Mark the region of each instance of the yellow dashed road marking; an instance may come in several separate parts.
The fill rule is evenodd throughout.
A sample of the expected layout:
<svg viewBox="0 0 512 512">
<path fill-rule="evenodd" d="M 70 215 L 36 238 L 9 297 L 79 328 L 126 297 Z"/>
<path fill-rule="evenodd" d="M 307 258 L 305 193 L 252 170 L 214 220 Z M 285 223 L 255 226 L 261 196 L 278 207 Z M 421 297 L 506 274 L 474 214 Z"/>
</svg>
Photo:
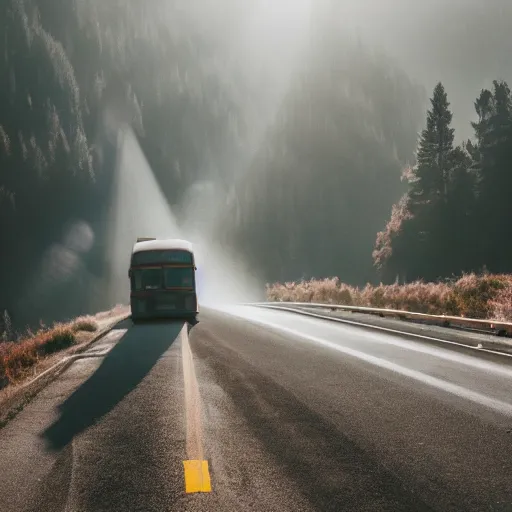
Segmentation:
<svg viewBox="0 0 512 512">
<path fill-rule="evenodd" d="M 181 334 L 182 348 L 182 359 L 184 379 L 185 395 L 186 437 L 186 448 L 188 460 L 183 461 L 185 476 L 185 493 L 207 492 L 211 492 L 211 484 L 208 466 L 208 461 L 204 460 L 203 450 L 201 416 L 201 403 L 198 384 L 195 372 L 193 358 L 189 343 L 187 326 L 185 325 L 182 330 Z"/>
<path fill-rule="evenodd" d="M 185 487 L 186 493 L 211 492 L 211 484 L 208 466 L 208 461 L 204 460 L 188 460 L 183 462 L 185 474 Z"/>
</svg>

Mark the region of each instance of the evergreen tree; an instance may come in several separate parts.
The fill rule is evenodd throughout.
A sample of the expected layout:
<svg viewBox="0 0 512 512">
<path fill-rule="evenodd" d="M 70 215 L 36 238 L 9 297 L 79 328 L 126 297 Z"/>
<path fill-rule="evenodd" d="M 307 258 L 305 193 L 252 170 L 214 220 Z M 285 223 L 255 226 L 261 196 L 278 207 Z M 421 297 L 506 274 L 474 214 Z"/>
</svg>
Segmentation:
<svg viewBox="0 0 512 512">
<path fill-rule="evenodd" d="M 473 166 L 478 178 L 477 227 L 478 236 L 481 242 L 479 246 L 482 250 L 479 256 L 480 263 L 497 272 L 507 272 L 512 270 L 512 229 L 510 221 L 512 217 L 512 205 L 508 193 L 512 187 L 512 103 L 511 92 L 506 82 L 493 81 L 493 91 L 482 90 L 474 105 L 479 119 L 473 125 L 477 142 L 472 154 L 474 162 Z"/>
<path fill-rule="evenodd" d="M 452 119 L 452 114 L 449 109 L 449 104 L 445 90 L 442 84 L 438 83 L 435 88 L 431 103 L 432 107 L 427 114 L 427 126 L 422 132 L 417 153 L 417 165 L 414 170 L 414 178 L 411 182 L 410 190 L 411 206 L 413 210 L 420 209 L 427 205 L 435 206 L 439 201 L 446 202 L 448 194 L 448 186 L 451 171 L 454 134 L 454 129 L 450 127 Z"/>
<path fill-rule="evenodd" d="M 474 201 L 474 179 L 470 172 L 471 160 L 469 152 L 463 147 L 454 147 L 454 130 L 451 126 L 452 115 L 446 93 L 442 84 L 438 83 L 434 90 L 430 109 L 427 113 L 426 128 L 422 131 L 417 150 L 417 165 L 408 173 L 409 193 L 393 208 L 391 220 L 384 231 L 378 234 L 374 255 L 374 262 L 387 280 L 400 276 L 407 279 L 434 279 L 457 272 L 468 263 L 461 260 L 460 248 L 466 244 L 466 236 Z"/>
<path fill-rule="evenodd" d="M 421 134 L 417 152 L 417 164 L 413 169 L 410 181 L 408 208 L 412 217 L 404 224 L 403 236 L 407 235 L 409 250 L 403 255 L 407 257 L 406 272 L 411 278 L 422 277 L 436 278 L 443 271 L 446 246 L 449 238 L 450 224 L 448 217 L 448 192 L 454 158 L 453 153 L 454 130 L 451 126 L 452 117 L 446 92 L 442 84 L 438 83 L 435 88 L 431 100 L 431 108 L 427 113 L 426 127 Z M 438 252 L 444 246 L 443 255 Z"/>
<path fill-rule="evenodd" d="M 105 309 L 110 305 L 100 289 L 108 268 L 105 250 L 108 230 L 105 220 L 111 202 L 117 140 L 111 136 L 112 112 L 121 113 L 125 121 L 131 123 L 139 138 L 139 142 L 162 189 L 177 215 L 186 216 L 178 209 L 191 185 L 205 177 L 228 183 L 244 147 L 238 129 L 242 119 L 238 79 L 224 80 L 231 74 L 222 71 L 214 34 L 205 34 L 183 11 L 180 2 L 163 0 L 147 3 L 134 0 L 56 0 L 52 2 L 4 0 L 0 4 L 0 133 L 0 310 L 9 309 L 16 326 L 70 317 L 86 312 L 91 305 L 89 298 L 94 293 L 94 308 Z M 87 279 L 77 271 L 75 281 L 66 290 L 55 288 L 47 298 L 30 298 L 35 285 L 44 273 L 41 269 L 47 251 L 61 240 L 68 223 L 77 219 L 88 223 L 95 235 L 95 247 L 81 258 Z"/>
<path fill-rule="evenodd" d="M 475 199 L 476 177 L 471 168 L 472 164 L 471 152 L 472 146 L 465 144 L 455 148 L 450 156 L 451 177 L 448 186 L 448 192 L 446 208 L 444 216 L 444 224 L 446 237 L 439 249 L 440 253 L 444 253 L 444 263 L 443 276 L 448 276 L 452 274 L 459 274 L 463 271 L 471 271 L 478 267 L 478 260 L 474 251 L 475 207 Z"/>
</svg>

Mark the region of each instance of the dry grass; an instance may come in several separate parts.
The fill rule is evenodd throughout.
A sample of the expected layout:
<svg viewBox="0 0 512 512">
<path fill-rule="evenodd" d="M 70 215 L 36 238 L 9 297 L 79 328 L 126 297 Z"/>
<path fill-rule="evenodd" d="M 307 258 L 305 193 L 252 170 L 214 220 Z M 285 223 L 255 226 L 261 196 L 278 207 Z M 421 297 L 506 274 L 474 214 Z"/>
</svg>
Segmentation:
<svg viewBox="0 0 512 512">
<path fill-rule="evenodd" d="M 95 332 L 98 328 L 98 324 L 95 318 L 91 316 L 83 316 L 79 317 L 72 322 L 72 330 L 75 332 L 83 331 L 88 332 Z"/>
<path fill-rule="evenodd" d="M 35 333 L 29 332 L 13 341 L 2 343 L 2 340 L 15 338 L 12 334 L 8 335 L 11 330 L 10 320 L 6 311 L 3 316 L 3 326 L 6 332 L 0 338 L 0 428 L 17 415 L 44 385 L 52 379 L 52 373 L 43 379 L 33 380 L 36 376 L 40 376 L 47 370 L 67 356 L 71 356 L 84 350 L 96 335 L 95 331 L 104 329 L 110 325 L 115 324 L 118 320 L 129 312 L 129 308 L 125 306 L 117 306 L 111 310 L 102 312 L 94 316 L 84 316 L 63 324 L 55 324 L 51 329 L 43 326 Z"/>
<path fill-rule="evenodd" d="M 340 282 L 337 278 L 267 285 L 267 298 L 271 301 L 296 302 L 314 302 L 396 309 L 433 314 L 444 314 L 507 321 L 512 321 L 512 275 L 484 275 L 466 274 L 458 280 L 434 283 L 425 283 L 420 281 L 404 285 L 384 285 L 374 286 L 368 285 L 363 288 L 353 287 Z"/>
<path fill-rule="evenodd" d="M 36 333 L 28 331 L 17 339 L 0 343 L 0 390 L 8 385 L 18 382 L 29 374 L 31 369 L 41 361 L 46 360 L 49 356 L 83 341 L 92 333 L 98 330 L 102 324 L 108 320 L 125 313 L 126 307 L 119 305 L 109 311 L 101 312 L 94 316 L 83 316 L 66 323 L 58 323 L 50 327 L 42 326 Z"/>
<path fill-rule="evenodd" d="M 97 313 L 94 317 L 97 321 L 101 321 L 125 314 L 129 311 L 129 307 L 118 303 L 115 307 L 110 310 Z"/>
</svg>

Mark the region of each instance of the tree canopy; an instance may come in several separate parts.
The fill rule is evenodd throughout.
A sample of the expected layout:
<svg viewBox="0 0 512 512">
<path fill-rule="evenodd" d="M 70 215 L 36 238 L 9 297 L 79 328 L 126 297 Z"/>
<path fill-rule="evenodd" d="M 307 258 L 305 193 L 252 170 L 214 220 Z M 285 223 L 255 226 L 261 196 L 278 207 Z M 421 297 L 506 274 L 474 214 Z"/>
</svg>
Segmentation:
<svg viewBox="0 0 512 512">
<path fill-rule="evenodd" d="M 441 83 L 436 86 L 427 115 L 426 126 L 421 135 L 418 145 L 416 165 L 409 174 L 409 191 L 393 209 L 391 219 L 383 232 L 378 234 L 374 256 L 374 262 L 388 281 L 397 277 L 406 280 L 421 278 L 429 280 L 459 274 L 464 271 L 478 271 L 485 268 L 495 272 L 510 272 L 512 251 L 509 222 L 512 211 L 507 195 L 511 185 L 512 161 L 512 111 L 511 92 L 505 81 L 493 81 L 493 89 L 483 89 L 475 102 L 475 108 L 478 120 L 472 124 L 475 134 L 474 141 L 469 140 L 457 147 L 453 146 L 454 136 L 447 96 Z"/>
</svg>

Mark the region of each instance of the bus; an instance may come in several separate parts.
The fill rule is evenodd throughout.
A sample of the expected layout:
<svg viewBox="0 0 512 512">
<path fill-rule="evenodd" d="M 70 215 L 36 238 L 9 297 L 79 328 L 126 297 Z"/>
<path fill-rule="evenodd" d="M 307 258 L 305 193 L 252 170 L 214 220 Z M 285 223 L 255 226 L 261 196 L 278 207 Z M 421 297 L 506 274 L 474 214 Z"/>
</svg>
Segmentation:
<svg viewBox="0 0 512 512">
<path fill-rule="evenodd" d="M 194 322 L 199 312 L 196 287 L 196 264 L 192 245 L 189 241 L 174 239 L 138 238 L 133 248 L 129 270 L 130 288 L 130 302 L 132 319 L 135 323 L 145 319 L 168 318 L 179 318 Z"/>
</svg>

